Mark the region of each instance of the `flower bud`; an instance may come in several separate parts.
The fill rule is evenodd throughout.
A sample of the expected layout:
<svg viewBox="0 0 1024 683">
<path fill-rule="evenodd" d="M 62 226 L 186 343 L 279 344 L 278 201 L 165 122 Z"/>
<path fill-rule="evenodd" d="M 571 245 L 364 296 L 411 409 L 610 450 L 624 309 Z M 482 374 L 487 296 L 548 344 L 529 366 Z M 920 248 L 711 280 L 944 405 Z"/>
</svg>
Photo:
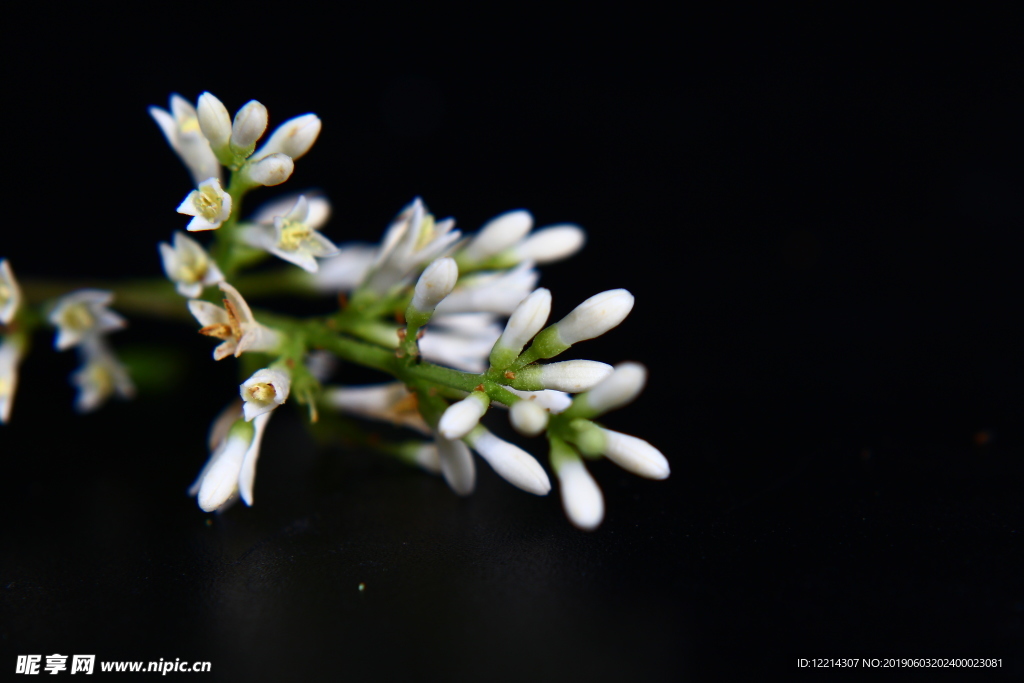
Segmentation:
<svg viewBox="0 0 1024 683">
<path fill-rule="evenodd" d="M 227 145 L 232 133 L 231 119 L 227 110 L 221 101 L 209 92 L 203 92 L 198 101 L 197 114 L 200 127 L 204 136 L 209 142 L 211 147 L 215 152 Z"/>
<path fill-rule="evenodd" d="M 430 264 L 421 275 L 416 284 L 412 301 L 411 307 L 421 313 L 432 313 L 437 305 L 443 299 L 452 291 L 458 279 L 458 268 L 455 261 L 451 258 L 440 258 Z"/>
<path fill-rule="evenodd" d="M 539 265 L 555 262 L 570 257 L 582 248 L 585 241 L 585 232 L 576 225 L 558 225 L 539 230 L 528 237 L 515 247 L 515 252 L 519 260 L 527 260 L 532 261 Z"/>
<path fill-rule="evenodd" d="M 522 490 L 539 495 L 546 495 L 551 487 L 547 474 L 535 458 L 517 446 L 497 437 L 482 427 L 478 427 L 467 438 L 472 448 L 491 465 L 497 474 Z"/>
<path fill-rule="evenodd" d="M 600 489 L 580 459 L 575 457 L 563 459 L 556 472 L 559 481 L 563 506 L 567 516 L 576 527 L 586 531 L 594 530 L 601 524 L 604 514 L 604 500 Z"/>
<path fill-rule="evenodd" d="M 529 233 L 533 223 L 532 215 L 527 210 L 516 210 L 499 215 L 485 224 L 464 249 L 462 255 L 469 263 L 476 263 L 481 262 L 513 246 Z"/>
<path fill-rule="evenodd" d="M 285 154 L 277 153 L 265 157 L 247 167 L 247 175 L 252 184 L 268 186 L 278 185 L 286 181 L 294 170 L 293 160 Z"/>
<path fill-rule="evenodd" d="M 569 345 L 600 336 L 622 322 L 630 312 L 634 304 L 634 296 L 625 289 L 616 289 L 600 293 L 587 299 L 556 324 L 558 336 L 563 343 Z"/>
<path fill-rule="evenodd" d="M 443 437 L 450 440 L 455 440 L 464 437 L 478 424 L 480 419 L 485 413 L 489 405 L 489 399 L 485 393 L 475 391 L 462 400 L 452 404 L 445 410 L 438 424 L 438 430 Z"/>
<path fill-rule="evenodd" d="M 536 436 L 543 432 L 547 427 L 549 416 L 548 412 L 534 401 L 528 400 L 519 400 L 510 407 L 509 415 L 512 426 L 521 434 L 531 437 Z"/>
<path fill-rule="evenodd" d="M 551 302 L 551 292 L 545 288 L 538 288 L 523 300 L 512 313 L 503 333 L 494 346 L 490 354 L 490 363 L 496 369 L 501 370 L 511 365 L 521 352 L 525 344 L 542 329 L 550 314 Z"/>
<path fill-rule="evenodd" d="M 466 496 L 472 493 L 475 486 L 475 465 L 468 447 L 460 440 L 449 440 L 439 435 L 436 441 L 441 472 L 449 486 L 460 496 Z"/>
<path fill-rule="evenodd" d="M 255 431 L 254 426 L 243 420 L 238 420 L 232 425 L 226 438 L 214 454 L 198 480 L 198 502 L 201 509 L 207 512 L 211 512 L 222 509 L 232 502 L 238 491 L 238 480 L 246 454 L 253 441 Z"/>
<path fill-rule="evenodd" d="M 571 393 L 579 393 L 590 389 L 610 375 L 613 370 L 610 365 L 596 361 L 584 360 L 572 360 L 542 365 L 535 365 L 524 368 L 517 373 L 517 384 L 522 384 L 528 389 L 554 389 Z"/>
<path fill-rule="evenodd" d="M 13 321 L 19 309 L 22 300 L 21 289 L 14 276 L 13 271 L 7 259 L 0 259 L 0 324 L 8 325 Z"/>
<path fill-rule="evenodd" d="M 661 452 L 646 441 L 633 436 L 606 429 L 600 428 L 605 437 L 605 447 L 603 453 L 607 458 L 626 470 L 643 477 L 653 479 L 666 479 L 670 473 L 670 467 L 665 457 Z"/>
<path fill-rule="evenodd" d="M 282 153 L 296 160 L 307 153 L 316 140 L 321 128 L 321 121 L 315 114 L 311 113 L 293 118 L 281 124 L 257 153 L 255 157 L 260 158 L 271 154 Z"/>
<path fill-rule="evenodd" d="M 268 121 L 268 113 L 266 107 L 256 100 L 252 100 L 245 105 L 236 113 L 231 131 L 230 143 L 232 150 L 247 158 L 252 152 L 258 139 L 262 136 L 266 129 Z"/>
<path fill-rule="evenodd" d="M 586 414 L 593 416 L 600 415 L 619 408 L 633 401 L 645 386 L 647 372 L 645 367 L 639 363 L 628 362 L 617 365 L 613 373 L 587 393 L 576 400 L 584 402 Z"/>
<path fill-rule="evenodd" d="M 286 401 L 290 391 L 291 376 L 278 368 L 264 368 L 253 374 L 250 378 L 240 385 L 240 395 L 245 402 L 243 408 L 246 421 L 250 421 L 258 416 L 269 412 Z"/>
</svg>

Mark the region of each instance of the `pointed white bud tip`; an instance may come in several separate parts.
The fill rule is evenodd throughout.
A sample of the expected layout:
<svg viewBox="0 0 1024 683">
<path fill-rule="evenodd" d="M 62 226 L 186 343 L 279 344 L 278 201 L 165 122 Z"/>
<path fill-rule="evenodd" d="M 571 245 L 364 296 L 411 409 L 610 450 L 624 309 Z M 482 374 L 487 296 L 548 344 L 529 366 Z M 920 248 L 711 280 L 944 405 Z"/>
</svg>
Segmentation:
<svg viewBox="0 0 1024 683">
<path fill-rule="evenodd" d="M 452 291 L 458 279 L 458 268 L 454 259 L 445 257 L 435 260 L 422 273 L 416 284 L 411 306 L 418 311 L 425 313 L 432 312 L 437 305 L 443 299 Z"/>
<path fill-rule="evenodd" d="M 261 159 L 248 167 L 248 175 L 252 182 L 260 185 L 269 186 L 279 185 L 287 180 L 294 171 L 294 164 L 292 158 L 282 153 L 275 153 Z"/>
<path fill-rule="evenodd" d="M 513 246 L 528 234 L 533 224 L 533 218 L 529 211 L 523 210 L 515 210 L 499 215 L 485 224 L 464 249 L 463 255 L 471 263 L 481 262 Z"/>
<path fill-rule="evenodd" d="M 454 492 L 461 496 L 466 496 L 472 493 L 475 487 L 475 465 L 468 447 L 460 440 L 451 441 L 439 435 L 436 441 L 441 473 Z"/>
<path fill-rule="evenodd" d="M 616 366 L 613 373 L 594 387 L 586 396 L 586 403 L 594 414 L 602 414 L 619 408 L 633 401 L 643 389 L 646 382 L 647 372 L 645 367 L 639 363 L 627 362 Z"/>
<path fill-rule="evenodd" d="M 527 400 L 519 400 L 511 406 L 509 413 L 511 425 L 521 434 L 531 437 L 536 436 L 543 432 L 547 427 L 549 416 L 548 412 L 535 401 Z"/>
<path fill-rule="evenodd" d="M 544 327 L 550 314 L 552 298 L 549 290 L 545 288 L 538 288 L 520 302 L 511 315 L 501 336 L 492 350 L 490 360 L 492 365 L 498 369 L 503 369 L 509 365 L 518 357 L 526 343 L 531 339 Z"/>
<path fill-rule="evenodd" d="M 321 129 L 321 120 L 314 114 L 306 114 L 286 121 L 279 126 L 264 145 L 256 154 L 257 158 L 276 153 L 282 153 L 294 159 L 298 159 L 309 151 L 316 140 Z"/>
<path fill-rule="evenodd" d="M 598 361 L 582 360 L 571 360 L 529 367 L 521 371 L 520 375 L 528 379 L 537 381 L 546 389 L 554 389 L 571 393 L 579 393 L 590 389 L 612 374 L 613 370 L 612 366 Z"/>
<path fill-rule="evenodd" d="M 197 494 L 199 507 L 206 512 L 210 512 L 225 509 L 237 498 L 239 477 L 247 452 L 254 439 L 254 427 L 245 422 L 239 421 L 233 424 L 225 439 L 216 449 L 191 490 Z"/>
<path fill-rule="evenodd" d="M 268 123 L 268 113 L 266 107 L 258 101 L 252 100 L 242 107 L 236 114 L 231 130 L 230 142 L 233 147 L 239 150 L 250 150 L 265 131 Z"/>
<path fill-rule="evenodd" d="M 600 336 L 618 325 L 628 316 L 634 304 L 634 296 L 626 289 L 616 289 L 600 293 L 587 299 L 556 324 L 558 335 L 562 342 L 569 345 Z"/>
<path fill-rule="evenodd" d="M 670 473 L 670 468 L 667 460 L 661 452 L 646 441 L 636 437 L 603 428 L 600 428 L 605 437 L 605 445 L 603 453 L 608 459 L 630 472 L 649 479 L 666 479 Z"/>
<path fill-rule="evenodd" d="M 585 232 L 576 225 L 560 225 L 546 228 L 538 231 L 528 237 L 516 246 L 515 252 L 519 259 L 532 261 L 539 265 L 555 262 L 570 257 L 582 248 L 585 241 Z"/>
<path fill-rule="evenodd" d="M 551 486 L 549 478 L 540 463 L 531 455 L 517 446 L 497 437 L 485 429 L 481 428 L 470 436 L 470 444 L 491 466 L 497 474 L 522 490 L 538 495 L 546 495 L 550 490 Z"/>
<path fill-rule="evenodd" d="M 209 142 L 212 148 L 216 150 L 227 145 L 232 133 L 232 125 L 228 111 L 221 101 L 209 92 L 205 92 L 199 97 L 197 110 L 199 125 L 204 136 Z"/>
<path fill-rule="evenodd" d="M 21 290 L 15 278 L 8 259 L 0 259 L 0 323 L 7 325 L 13 320 L 20 306 L 22 298 Z"/>
<path fill-rule="evenodd" d="M 264 368 L 253 374 L 250 378 L 240 385 L 240 393 L 244 403 L 244 415 L 247 422 L 258 416 L 269 412 L 285 402 L 289 396 L 291 378 L 289 374 L 281 370 L 272 368 Z"/>
<path fill-rule="evenodd" d="M 443 437 L 450 440 L 455 440 L 464 437 L 478 424 L 480 419 L 485 413 L 489 403 L 485 394 L 478 392 L 473 392 L 464 399 L 450 405 L 443 414 L 438 424 L 438 430 Z"/>
<path fill-rule="evenodd" d="M 595 530 L 603 520 L 604 512 L 604 500 L 600 489 L 580 459 L 574 458 L 563 462 L 557 472 L 560 485 L 563 508 L 571 522 L 578 528 L 587 531 Z"/>
</svg>

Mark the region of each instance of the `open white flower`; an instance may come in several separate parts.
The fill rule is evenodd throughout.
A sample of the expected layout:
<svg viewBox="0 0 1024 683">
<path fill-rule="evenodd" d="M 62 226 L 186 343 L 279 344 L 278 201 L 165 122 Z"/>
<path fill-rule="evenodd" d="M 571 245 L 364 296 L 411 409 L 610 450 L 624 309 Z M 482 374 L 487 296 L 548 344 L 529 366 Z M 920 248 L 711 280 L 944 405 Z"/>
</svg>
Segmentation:
<svg viewBox="0 0 1024 683">
<path fill-rule="evenodd" d="M 8 259 L 0 259 L 0 324 L 9 325 L 14 318 L 20 306 L 22 298 L 21 291 L 10 265 Z"/>
<path fill-rule="evenodd" d="M 221 179 L 221 167 L 207 139 L 202 132 L 196 108 L 185 99 L 175 94 L 170 97 L 170 112 L 156 107 L 150 107 L 148 111 L 160 127 L 169 144 L 182 160 L 192 175 L 193 183 L 198 186 L 202 181 L 211 178 Z"/>
<path fill-rule="evenodd" d="M 175 282 L 177 291 L 184 296 L 194 298 L 200 296 L 204 287 L 223 281 L 224 277 L 217 265 L 209 256 L 199 243 L 180 231 L 176 231 L 173 237 L 173 246 L 164 242 L 158 244 L 164 269 L 169 279 Z"/>
<path fill-rule="evenodd" d="M 18 367 L 26 349 L 26 338 L 21 334 L 4 335 L 0 348 L 0 423 L 8 423 L 10 416 L 18 380 Z"/>
<path fill-rule="evenodd" d="M 189 495 L 197 496 L 199 505 L 206 512 L 223 511 L 237 500 L 240 494 L 246 505 L 252 505 L 254 477 L 264 431 L 271 415 L 267 413 L 256 418 L 251 424 L 240 418 L 241 412 L 236 402 L 215 421 L 211 442 L 212 454 L 189 491 Z"/>
<path fill-rule="evenodd" d="M 250 421 L 259 416 L 268 413 L 280 405 L 285 403 L 290 392 L 291 378 L 290 373 L 278 368 L 264 368 L 254 373 L 251 377 L 241 384 L 239 390 L 244 403 L 243 408 L 245 420 Z"/>
<path fill-rule="evenodd" d="M 84 365 L 71 376 L 71 381 L 78 389 L 75 405 L 76 411 L 84 413 L 94 411 L 105 403 L 107 399 L 116 394 L 120 398 L 129 399 L 134 397 L 135 389 L 126 369 L 117 359 L 102 337 L 95 336 L 84 339 L 79 347 Z"/>
<path fill-rule="evenodd" d="M 377 261 L 372 267 L 367 279 L 368 287 L 379 294 L 387 293 L 392 287 L 408 280 L 424 265 L 445 254 L 461 236 L 460 232 L 454 229 L 454 219 L 448 219 L 438 222 L 426 210 L 422 200 L 417 198 L 404 209 L 386 231 Z"/>
<path fill-rule="evenodd" d="M 115 313 L 106 308 L 114 298 L 113 293 L 108 291 L 86 289 L 73 292 L 59 299 L 49 316 L 49 321 L 59 329 L 54 343 L 57 350 L 64 350 L 105 333 L 120 329 L 126 325 L 125 320 Z"/>
<path fill-rule="evenodd" d="M 213 355 L 215 360 L 220 360 L 230 355 L 239 356 L 246 351 L 274 351 L 280 343 L 280 335 L 275 331 L 262 325 L 255 320 L 248 305 L 237 290 L 228 283 L 222 281 L 218 285 L 225 295 L 222 308 L 208 302 L 199 300 L 191 300 L 188 304 L 191 313 L 203 327 L 199 330 L 200 334 L 223 340 L 221 344 L 215 348 Z"/>
<path fill-rule="evenodd" d="M 328 239 L 318 232 L 317 228 L 325 222 L 329 213 L 329 208 L 325 208 L 326 200 L 316 198 L 316 211 L 311 211 L 312 203 L 304 196 L 300 195 L 287 212 L 272 217 L 272 225 L 258 225 L 247 226 L 241 233 L 244 240 L 252 246 L 263 249 L 310 272 L 316 272 L 318 268 L 317 258 L 327 258 L 338 254 L 338 248 Z"/>
<path fill-rule="evenodd" d="M 185 215 L 194 216 L 186 228 L 189 231 L 200 231 L 217 229 L 230 216 L 232 205 L 232 197 L 221 188 L 220 180 L 214 176 L 199 183 L 198 189 L 191 191 L 177 208 L 177 212 Z"/>
</svg>

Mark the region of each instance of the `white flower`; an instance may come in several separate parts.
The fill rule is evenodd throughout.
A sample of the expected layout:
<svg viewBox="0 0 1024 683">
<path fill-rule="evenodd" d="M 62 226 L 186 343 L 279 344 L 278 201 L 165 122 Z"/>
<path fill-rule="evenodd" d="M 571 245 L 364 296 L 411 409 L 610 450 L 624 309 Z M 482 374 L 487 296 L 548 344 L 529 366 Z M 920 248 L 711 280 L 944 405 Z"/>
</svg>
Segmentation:
<svg viewBox="0 0 1024 683">
<path fill-rule="evenodd" d="M 315 216 L 316 222 L 311 222 L 310 202 L 301 194 L 286 214 L 273 216 L 273 225 L 258 225 L 246 227 L 241 233 L 244 240 L 251 245 L 265 250 L 310 272 L 316 272 L 318 268 L 316 258 L 332 257 L 338 253 L 338 248 L 328 239 L 316 230 L 328 214 L 318 211 Z"/>
<path fill-rule="evenodd" d="M 149 113 L 156 120 L 168 142 L 188 168 L 196 185 L 209 178 L 221 179 L 221 167 L 207 139 L 202 132 L 197 111 L 188 101 L 178 95 L 172 95 L 170 99 L 170 113 L 157 107 L 149 107 Z"/>
<path fill-rule="evenodd" d="M 323 260 L 319 265 L 319 269 L 312 279 L 313 287 L 320 291 L 329 292 L 351 291 L 357 288 L 364 280 L 370 269 L 377 260 L 379 253 L 378 248 L 374 245 L 359 243 L 340 244 L 338 254 Z"/>
<path fill-rule="evenodd" d="M 605 438 L 603 453 L 607 458 L 626 470 L 643 477 L 653 479 L 666 479 L 670 473 L 670 467 L 665 457 L 661 452 L 646 441 L 633 436 L 598 427 Z"/>
<path fill-rule="evenodd" d="M 8 259 L 0 259 L 0 324 L 7 325 L 12 322 L 20 306 L 22 298 L 21 291 L 10 265 Z"/>
<path fill-rule="evenodd" d="M 293 159 L 297 159 L 306 154 L 315 141 L 321 129 L 321 121 L 316 115 L 311 113 L 287 120 L 278 127 L 259 151 L 252 158 L 259 159 L 274 153 L 282 153 Z"/>
<path fill-rule="evenodd" d="M 415 286 L 411 307 L 419 313 L 433 313 L 435 308 L 453 289 L 458 279 L 458 268 L 454 260 L 446 257 L 435 260 L 423 271 Z"/>
<path fill-rule="evenodd" d="M 554 389 L 571 393 L 577 393 L 589 390 L 613 373 L 613 369 L 610 365 L 596 361 L 584 360 L 571 360 L 541 365 L 532 365 L 524 368 L 517 373 L 517 380 L 532 387 L 547 389 Z"/>
<path fill-rule="evenodd" d="M 49 321 L 59 329 L 54 343 L 57 350 L 64 350 L 104 333 L 120 329 L 126 325 L 125 320 L 105 307 L 113 300 L 114 294 L 108 291 L 84 289 L 76 291 L 59 299 L 49 316 Z"/>
<path fill-rule="evenodd" d="M 268 123 L 268 113 L 266 107 L 255 99 L 245 105 L 237 112 L 232 125 L 230 139 L 230 146 L 235 152 L 245 156 L 249 154 L 265 131 Z"/>
<path fill-rule="evenodd" d="M 518 357 L 526 343 L 531 339 L 544 327 L 550 313 L 551 303 L 551 292 L 545 288 L 538 288 L 523 300 L 512 313 L 501 336 L 495 344 L 489 355 L 490 362 L 493 367 L 500 370 L 509 366 Z"/>
<path fill-rule="evenodd" d="M 501 326 L 495 323 L 492 315 L 484 314 L 466 313 L 446 316 L 435 315 L 419 343 L 420 354 L 423 358 L 432 362 L 468 372 L 482 372 L 486 370 L 488 354 L 501 332 Z"/>
<path fill-rule="evenodd" d="M 462 251 L 460 256 L 470 263 L 480 263 L 492 257 L 511 247 L 523 239 L 531 229 L 533 224 L 533 218 L 529 211 L 523 210 L 513 210 L 500 215 L 487 222 L 470 240 Z"/>
<path fill-rule="evenodd" d="M 642 390 L 645 384 L 647 372 L 645 367 L 639 363 L 627 362 L 615 366 L 614 372 L 588 392 L 579 397 L 576 401 L 581 401 L 588 415 L 596 416 L 619 408 L 633 401 Z"/>
<path fill-rule="evenodd" d="M 76 410 L 83 413 L 90 412 L 98 408 L 111 396 L 115 394 L 124 399 L 133 398 L 135 391 L 134 386 L 127 372 L 107 346 L 102 337 L 93 336 L 85 338 L 79 347 L 83 364 L 81 368 L 72 374 L 71 381 L 78 389 L 75 405 Z"/>
<path fill-rule="evenodd" d="M 214 351 L 213 356 L 215 360 L 220 360 L 230 355 L 240 356 L 244 351 L 274 351 L 281 341 L 278 333 L 256 322 L 249 307 L 238 291 L 227 282 L 220 282 L 219 287 L 225 294 L 224 309 L 206 301 L 192 300 L 188 302 L 189 310 L 203 327 L 199 330 L 200 334 L 224 340 Z"/>
<path fill-rule="evenodd" d="M 461 496 L 467 496 L 473 492 L 475 485 L 475 465 L 468 447 L 460 440 L 449 440 L 438 434 L 435 441 L 440 462 L 441 473 L 454 492 Z"/>
<path fill-rule="evenodd" d="M 588 531 L 596 529 L 604 518 L 604 500 L 600 489 L 581 460 L 577 457 L 563 459 L 555 470 L 560 486 L 563 507 L 570 521 L 578 528 Z"/>
<path fill-rule="evenodd" d="M 223 281 L 224 277 L 217 265 L 196 241 L 180 231 L 176 231 L 173 238 L 173 247 L 162 241 L 159 246 L 163 267 L 169 279 L 175 282 L 177 291 L 185 297 L 194 298 L 200 296 L 204 287 Z"/>
<path fill-rule="evenodd" d="M 189 495 L 198 496 L 198 504 L 205 512 L 223 511 L 241 496 L 246 505 L 252 505 L 254 477 L 264 431 L 271 415 L 267 413 L 255 419 L 251 424 L 241 419 L 239 407 L 236 402 L 215 421 L 211 436 L 211 448 L 212 454 L 189 491 Z"/>
<path fill-rule="evenodd" d="M 469 312 L 487 312 L 509 316 L 516 308 L 535 288 L 539 275 L 530 262 L 525 262 L 510 270 L 475 274 L 464 278 L 447 298 L 437 306 L 437 314 L 451 314 Z"/>
<path fill-rule="evenodd" d="M 177 213 L 194 216 L 187 227 L 187 231 L 200 231 L 217 229 L 230 215 L 232 207 L 232 197 L 221 188 L 220 180 L 214 176 L 199 183 L 198 189 L 190 192 L 177 209 Z"/>
<path fill-rule="evenodd" d="M 386 231 L 377 261 L 372 267 L 365 284 L 375 293 L 384 294 L 396 285 L 405 282 L 423 265 L 443 255 L 460 238 L 461 233 L 454 229 L 454 219 L 435 222 L 434 217 L 427 213 L 421 200 L 417 198 L 399 214 Z"/>
<path fill-rule="evenodd" d="M 548 422 L 548 412 L 536 402 L 527 399 L 515 402 L 510 408 L 509 415 L 512 426 L 521 434 L 532 437 L 538 435 L 546 429 Z"/>
<path fill-rule="evenodd" d="M 474 391 L 465 398 L 448 406 L 438 422 L 438 432 L 445 438 L 451 440 L 459 439 L 467 435 L 478 424 L 481 417 L 485 414 L 489 404 L 488 396 L 482 392 Z"/>
<path fill-rule="evenodd" d="M 556 324 L 558 336 L 563 343 L 570 346 L 575 343 L 602 335 L 622 322 L 628 315 L 634 304 L 634 296 L 625 289 L 616 289 L 603 292 L 588 298 Z"/>
<path fill-rule="evenodd" d="M 251 377 L 241 384 L 239 388 L 241 396 L 244 402 L 243 409 L 245 420 L 250 421 L 259 416 L 268 413 L 286 401 L 290 392 L 291 377 L 289 373 L 277 368 L 265 368 L 255 372 Z"/>
<path fill-rule="evenodd" d="M 324 390 L 323 399 L 327 404 L 347 413 L 411 428 L 427 435 L 431 431 L 419 413 L 416 395 L 408 390 L 401 381 L 382 384 L 362 386 L 335 387 Z"/>
<path fill-rule="evenodd" d="M 8 423 L 10 416 L 18 380 L 18 366 L 25 353 L 26 343 L 24 335 L 20 334 L 4 335 L 0 348 L 0 423 Z"/>
<path fill-rule="evenodd" d="M 484 428 L 479 426 L 465 438 L 472 448 L 491 465 L 495 472 L 514 485 L 528 492 L 538 495 L 546 495 L 551 487 L 549 479 L 543 468 L 534 457 L 517 446 L 497 437 Z"/>
<path fill-rule="evenodd" d="M 537 264 L 546 264 L 567 258 L 577 252 L 585 243 L 585 232 L 577 226 L 569 224 L 550 226 L 528 236 L 533 224 L 533 217 L 527 210 L 516 210 L 500 215 L 487 223 L 476 233 L 458 256 L 459 262 L 469 266 L 487 263 L 491 265 L 512 265 L 524 261 L 531 261 Z"/>
</svg>

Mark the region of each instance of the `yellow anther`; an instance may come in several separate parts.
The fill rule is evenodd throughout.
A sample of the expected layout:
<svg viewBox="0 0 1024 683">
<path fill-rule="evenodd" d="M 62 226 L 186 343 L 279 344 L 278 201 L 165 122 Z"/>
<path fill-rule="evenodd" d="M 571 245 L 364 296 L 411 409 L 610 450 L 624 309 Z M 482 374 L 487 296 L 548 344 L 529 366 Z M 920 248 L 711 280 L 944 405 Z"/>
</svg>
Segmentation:
<svg viewBox="0 0 1024 683">
<path fill-rule="evenodd" d="M 278 243 L 278 247 L 284 250 L 291 251 L 297 250 L 305 240 L 312 236 L 313 230 L 303 223 L 283 221 Z"/>
<path fill-rule="evenodd" d="M 256 383 L 247 388 L 250 398 L 254 401 L 264 403 L 271 401 L 276 395 L 276 391 L 272 383 Z"/>
<path fill-rule="evenodd" d="M 85 304 L 74 304 L 64 309 L 61 315 L 61 320 L 62 326 L 75 331 L 82 331 L 90 329 L 95 323 L 95 317 Z"/>
</svg>

